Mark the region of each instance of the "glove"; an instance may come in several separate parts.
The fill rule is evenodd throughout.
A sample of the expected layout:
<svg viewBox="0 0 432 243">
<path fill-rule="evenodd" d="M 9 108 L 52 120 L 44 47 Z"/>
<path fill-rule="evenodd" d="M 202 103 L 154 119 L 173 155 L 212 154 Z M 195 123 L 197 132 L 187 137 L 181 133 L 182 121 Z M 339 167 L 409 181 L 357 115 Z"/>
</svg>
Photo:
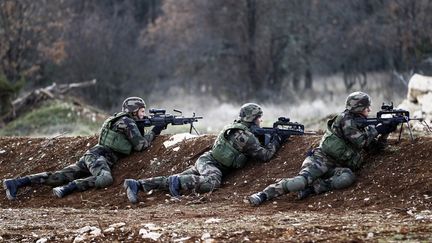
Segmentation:
<svg viewBox="0 0 432 243">
<path fill-rule="evenodd" d="M 396 131 L 397 127 L 399 124 L 399 122 L 395 120 L 392 120 L 389 125 L 391 126 L 391 132 L 392 132 Z"/>
<path fill-rule="evenodd" d="M 394 131 L 395 131 L 396 127 L 390 124 L 379 124 L 375 127 L 377 131 L 380 134 L 388 134 Z"/>
<path fill-rule="evenodd" d="M 278 136 L 281 138 L 281 143 L 283 143 L 287 141 L 290 135 L 285 135 L 282 134 Z"/>
<path fill-rule="evenodd" d="M 275 133 L 274 133 L 271 138 L 270 142 L 274 144 L 277 144 L 277 146 L 281 145 L 282 141 L 281 137 L 277 134 Z"/>
<path fill-rule="evenodd" d="M 160 135 L 161 131 L 165 129 L 166 127 L 162 125 L 157 125 L 153 127 L 151 131 L 156 135 Z"/>
</svg>

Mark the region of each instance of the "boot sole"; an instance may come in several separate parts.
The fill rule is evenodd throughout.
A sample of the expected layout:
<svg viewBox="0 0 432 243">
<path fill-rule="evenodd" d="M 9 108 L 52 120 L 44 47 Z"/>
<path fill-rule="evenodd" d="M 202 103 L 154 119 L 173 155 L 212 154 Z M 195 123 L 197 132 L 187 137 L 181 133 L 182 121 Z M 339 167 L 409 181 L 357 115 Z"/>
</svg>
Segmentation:
<svg viewBox="0 0 432 243">
<path fill-rule="evenodd" d="M 15 200 L 16 198 L 17 197 L 13 197 L 10 193 L 10 192 L 6 184 L 6 180 L 4 180 L 3 183 L 3 187 L 6 191 L 6 197 L 10 200 Z"/>
<path fill-rule="evenodd" d="M 259 202 L 255 201 L 250 195 L 247 199 L 250 205 L 254 206 L 255 207 L 259 206 L 263 203 L 261 202 L 257 203 Z"/>
<path fill-rule="evenodd" d="M 62 196 L 60 191 L 58 190 L 55 189 L 57 188 L 53 188 L 52 193 L 53 191 L 53 195 L 59 198 L 60 198 L 64 197 Z"/>
<path fill-rule="evenodd" d="M 133 203 L 134 204 L 138 202 L 138 199 L 136 195 L 132 191 L 129 187 L 127 183 L 127 182 L 126 180 L 123 184 L 124 189 L 126 189 L 127 199 L 128 197 L 129 202 Z"/>
</svg>

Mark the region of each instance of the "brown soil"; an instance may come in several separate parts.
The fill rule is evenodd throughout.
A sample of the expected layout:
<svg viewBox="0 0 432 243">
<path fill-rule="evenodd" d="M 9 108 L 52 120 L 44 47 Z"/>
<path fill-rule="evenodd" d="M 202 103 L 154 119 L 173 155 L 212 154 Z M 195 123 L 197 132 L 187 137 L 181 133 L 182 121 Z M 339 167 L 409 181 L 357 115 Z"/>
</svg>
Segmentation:
<svg viewBox="0 0 432 243">
<path fill-rule="evenodd" d="M 294 194 L 289 194 L 258 207 L 252 207 L 245 203 L 246 196 L 259 190 L 281 178 L 295 176 L 299 169 L 306 151 L 318 143 L 320 136 L 292 137 L 269 163 L 252 162 L 246 168 L 232 172 L 226 177 L 220 189 L 205 195 L 190 194 L 174 200 L 164 192 L 154 192 L 150 195 L 140 194 L 141 203 L 132 206 L 127 200 L 122 185 L 125 178 L 142 178 L 179 172 L 193 164 L 198 156 L 209 149 L 215 137 L 207 135 L 181 142 L 178 151 L 162 146 L 168 135 L 157 138 L 149 149 L 120 160 L 113 169 L 115 181 L 111 187 L 73 194 L 61 199 L 54 198 L 48 186 L 35 186 L 19 190 L 17 201 L 9 201 L 4 195 L 0 197 L 0 241 L 34 241 L 45 237 L 49 242 L 78 240 L 82 236 L 86 242 L 137 241 L 152 241 L 139 234 L 140 229 L 160 233 L 159 241 L 184 241 L 193 242 L 202 240 L 233 241 L 322 241 L 331 242 L 340 241 L 355 242 L 384 240 L 395 241 L 399 240 L 432 241 L 432 159 L 431 155 L 432 137 L 418 137 L 413 144 L 407 138 L 400 143 L 391 140 L 390 145 L 382 154 L 366 158 L 367 163 L 358 174 L 357 182 L 350 188 L 298 200 Z M 29 174 L 60 169 L 74 162 L 91 146 L 97 142 L 97 137 L 70 137 L 52 138 L 0 137 L 0 179 L 22 176 Z M 97 235 L 76 231 L 86 225 L 100 228 L 103 234 Z M 121 222 L 126 225 L 104 232 L 109 225 Z"/>
</svg>

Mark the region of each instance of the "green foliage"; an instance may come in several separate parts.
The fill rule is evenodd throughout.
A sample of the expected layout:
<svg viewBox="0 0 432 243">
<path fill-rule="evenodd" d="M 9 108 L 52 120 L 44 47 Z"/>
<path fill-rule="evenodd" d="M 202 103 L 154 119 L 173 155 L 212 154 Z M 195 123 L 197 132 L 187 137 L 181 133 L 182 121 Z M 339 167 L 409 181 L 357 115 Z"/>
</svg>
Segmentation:
<svg viewBox="0 0 432 243">
<path fill-rule="evenodd" d="M 39 108 L 36 109 L 6 125 L 3 129 L 0 130 L 0 136 L 47 136 L 66 133 L 67 136 L 84 135 L 90 135 L 98 132 L 98 130 L 101 124 L 94 122 L 89 118 L 85 116 L 71 104 L 66 103 L 59 101 L 48 101 Z"/>
<path fill-rule="evenodd" d="M 22 77 L 19 81 L 14 84 L 13 85 L 1 71 L 0 73 L 0 119 L 6 116 L 11 112 L 12 106 L 12 101 L 15 96 L 21 89 L 24 85 L 26 83 L 24 77 Z"/>
</svg>

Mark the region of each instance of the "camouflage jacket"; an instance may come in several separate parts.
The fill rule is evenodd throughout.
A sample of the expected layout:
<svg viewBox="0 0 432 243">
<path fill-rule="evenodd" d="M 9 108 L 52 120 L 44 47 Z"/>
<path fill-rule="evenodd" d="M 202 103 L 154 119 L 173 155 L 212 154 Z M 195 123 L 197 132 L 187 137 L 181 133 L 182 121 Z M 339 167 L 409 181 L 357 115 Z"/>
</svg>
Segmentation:
<svg viewBox="0 0 432 243">
<path fill-rule="evenodd" d="M 115 122 L 111 127 L 112 130 L 119 133 L 124 134 L 127 139 L 132 145 L 133 151 L 141 151 L 149 147 L 155 136 L 155 134 L 151 131 L 144 135 L 140 132 L 136 123 L 133 119 L 127 116 L 123 116 Z M 109 148 L 105 146 L 98 144 L 87 151 L 87 154 L 100 155 L 105 156 L 109 160 L 116 161 L 120 154 L 113 151 Z"/>
<path fill-rule="evenodd" d="M 232 133 L 228 134 L 228 138 L 232 143 L 233 147 L 245 155 L 250 158 L 256 159 L 264 162 L 270 160 L 276 152 L 280 147 L 278 140 L 273 140 L 264 147 L 261 144 L 257 137 L 253 133 L 248 130 L 245 131 L 241 130 L 234 130 Z M 251 124 L 244 124 L 249 127 Z"/>
<path fill-rule="evenodd" d="M 343 139 L 356 150 L 361 150 L 368 147 L 374 140 L 378 134 L 377 130 L 372 126 L 368 126 L 364 127 L 355 120 L 358 118 L 364 118 L 362 115 L 345 110 L 344 112 L 337 116 L 331 127 L 332 131 L 339 137 Z"/>
<path fill-rule="evenodd" d="M 345 111 L 327 122 L 327 130 L 321 141 L 320 145 L 316 152 L 318 157 L 321 151 L 322 151 L 327 158 L 332 158 L 328 162 L 332 161 L 343 166 L 356 170 L 362 165 L 363 161 L 362 150 L 368 147 L 371 143 L 375 141 L 375 138 L 378 134 L 375 128 L 371 126 L 364 127 L 355 120 L 357 118 L 363 117 L 359 114 L 350 112 L 346 109 Z"/>
<path fill-rule="evenodd" d="M 141 151 L 149 147 L 155 136 L 155 134 L 151 131 L 146 134 L 143 132 L 144 135 L 140 132 L 136 123 L 132 118 L 125 116 L 124 116 L 114 123 L 112 127 L 112 130 L 126 135 L 126 137 L 131 143 L 135 151 Z"/>
</svg>

